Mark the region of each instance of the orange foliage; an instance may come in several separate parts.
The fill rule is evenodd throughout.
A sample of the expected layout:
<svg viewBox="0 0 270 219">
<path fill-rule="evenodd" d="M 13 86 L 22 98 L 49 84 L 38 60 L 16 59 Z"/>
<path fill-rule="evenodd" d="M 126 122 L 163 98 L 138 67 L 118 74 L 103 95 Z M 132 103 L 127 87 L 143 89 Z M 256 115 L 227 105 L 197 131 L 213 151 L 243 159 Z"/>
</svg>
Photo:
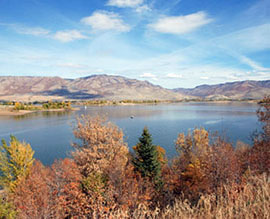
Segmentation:
<svg viewBox="0 0 270 219">
<path fill-rule="evenodd" d="M 99 214 L 105 214 L 115 208 L 124 203 L 123 199 L 128 201 L 128 193 L 125 182 L 128 181 L 125 176 L 130 177 L 127 172 L 128 160 L 128 149 L 126 144 L 123 140 L 123 132 L 116 126 L 99 117 L 82 116 L 82 117 L 78 119 L 78 123 L 74 133 L 75 137 L 81 140 L 82 144 L 75 144 L 76 151 L 72 153 L 75 161 L 82 175 L 82 188 L 85 195 L 90 199 L 92 204 L 91 206 L 92 212 L 95 212 Z"/>
<path fill-rule="evenodd" d="M 158 217 L 159 213 L 149 209 L 159 208 L 163 215 L 174 215 L 166 210 L 170 208 L 171 212 L 175 211 L 175 207 L 167 206 L 173 204 L 187 214 L 200 216 L 199 209 L 204 211 L 205 215 L 221 214 L 221 210 L 217 210 L 213 214 L 214 208 L 218 209 L 218 203 L 222 203 L 223 209 L 226 207 L 226 203 L 230 203 L 230 211 L 234 213 L 234 204 L 241 206 L 256 205 L 257 201 L 246 204 L 249 197 L 257 198 L 256 188 L 248 182 L 250 168 L 255 173 L 270 172 L 270 146 L 269 142 L 270 136 L 270 97 L 266 97 L 257 114 L 263 125 L 263 132 L 255 139 L 253 148 L 238 142 L 236 149 L 230 144 L 220 139 L 210 139 L 208 132 L 202 128 L 194 130 L 186 135 L 179 134 L 176 143 L 177 156 L 170 166 L 165 157 L 165 151 L 162 147 L 157 146 L 159 160 L 162 164 L 162 176 L 164 183 L 163 189 L 157 192 L 153 183 L 147 177 L 143 178 L 134 169 L 127 146 L 123 139 L 123 132 L 116 126 L 99 117 L 81 116 L 73 133 L 80 143 L 73 145 L 76 151 L 72 152 L 73 159 L 66 159 L 55 162 L 51 168 L 45 167 L 39 162 L 35 162 L 28 176 L 21 180 L 10 199 L 18 210 L 18 218 L 111 218 L 119 212 L 125 212 L 126 218 L 136 215 L 140 218 L 140 209 L 144 209 L 144 215 L 151 213 L 153 217 Z M 269 183 L 263 178 L 264 192 L 269 192 Z M 261 201 L 261 206 L 265 206 L 266 201 Z M 250 193 L 246 198 L 245 191 Z M 239 198 L 245 200 L 240 203 Z M 259 181 L 255 181 L 259 185 Z"/>
<path fill-rule="evenodd" d="M 40 162 L 36 161 L 33 166 L 30 175 L 25 179 L 20 182 L 15 191 L 13 197 L 12 195 L 13 202 L 17 209 L 19 218 L 25 219 L 30 218 L 50 218 L 56 216 L 56 209 L 54 196 L 52 188 L 53 180 L 53 176 L 52 171 L 48 168 L 43 166 Z"/>
<path fill-rule="evenodd" d="M 88 213 L 91 208 L 90 204 L 87 198 L 83 193 L 81 189 L 81 175 L 76 164 L 73 160 L 67 158 L 56 162 L 52 166 L 52 170 L 54 178 L 53 179 L 53 188 L 55 200 L 55 203 L 57 207 L 57 215 L 59 218 L 72 217 L 82 217 Z"/>
<path fill-rule="evenodd" d="M 116 126 L 110 123 L 107 123 L 106 120 L 99 117 L 82 116 L 81 118 L 78 118 L 77 126 L 74 132 L 75 137 L 81 140 L 82 144 L 74 144 L 76 151 L 72 153 L 73 156 L 82 174 L 86 176 L 94 171 L 112 175 L 115 174 L 115 171 L 123 171 L 123 168 L 127 162 L 128 149 L 126 144 L 123 140 L 123 132 Z"/>
<path fill-rule="evenodd" d="M 165 182 L 169 180 L 170 185 L 166 186 L 177 195 L 183 194 L 192 201 L 195 201 L 199 199 L 201 193 L 211 193 L 216 191 L 221 186 L 225 184 L 234 182 L 240 179 L 240 167 L 233 146 L 219 139 L 218 139 L 212 144 L 209 143 L 209 134 L 205 129 L 201 128 L 202 129 L 195 129 L 192 134 L 190 132 L 186 137 L 183 133 L 179 134 L 176 144 L 177 151 L 179 152 L 179 157 L 174 160 L 172 167 L 172 171 L 168 171 L 171 176 L 167 176 Z"/>
<path fill-rule="evenodd" d="M 266 96 L 263 100 L 260 101 L 260 107 L 257 112 L 258 119 L 262 124 L 262 126 L 263 132 L 258 135 L 254 140 L 254 144 L 249 154 L 250 160 L 249 159 L 251 170 L 257 172 L 257 173 L 261 173 L 265 172 L 269 174 L 270 172 L 270 96 Z"/>
<path fill-rule="evenodd" d="M 140 205 L 142 204 L 146 206 L 150 206 L 152 204 L 151 199 L 152 201 L 154 194 L 155 196 L 155 191 L 154 186 L 150 181 L 143 178 L 141 176 L 138 172 L 134 171 L 134 168 L 130 161 L 128 162 L 125 168 L 125 170 L 122 176 L 121 177 L 121 186 L 120 184 L 117 188 L 116 187 L 117 191 L 116 201 L 121 209 L 135 209 Z"/>
</svg>

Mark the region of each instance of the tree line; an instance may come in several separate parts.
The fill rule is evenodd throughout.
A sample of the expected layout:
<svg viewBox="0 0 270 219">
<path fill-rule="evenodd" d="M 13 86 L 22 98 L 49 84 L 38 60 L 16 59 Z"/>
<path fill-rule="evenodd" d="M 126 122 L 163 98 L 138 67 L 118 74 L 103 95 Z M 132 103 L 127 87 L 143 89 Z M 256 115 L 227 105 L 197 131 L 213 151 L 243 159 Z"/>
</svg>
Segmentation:
<svg viewBox="0 0 270 219">
<path fill-rule="evenodd" d="M 133 148 L 133 154 L 129 151 L 122 132 L 117 126 L 100 117 L 81 116 L 77 120 L 77 124 L 74 130 L 74 136 L 81 142 L 73 144 L 74 149 L 71 153 L 72 157 L 55 161 L 49 168 L 33 158 L 34 152 L 29 144 L 19 141 L 12 135 L 9 143 L 3 140 L 0 149 L 0 185 L 2 189 L 0 195 L 0 218 L 180 218 L 266 218 L 270 216 L 270 119 L 270 97 L 265 97 L 260 103 L 257 113 L 258 119 L 262 124 L 262 131 L 254 136 L 253 145 L 249 146 L 243 143 L 234 148 L 232 144 L 217 136 L 213 139 L 205 128 L 195 129 L 187 134 L 180 133 L 175 144 L 178 156 L 168 162 L 166 152 L 162 147 L 154 145 L 149 130 L 145 127 L 137 143 Z"/>
</svg>

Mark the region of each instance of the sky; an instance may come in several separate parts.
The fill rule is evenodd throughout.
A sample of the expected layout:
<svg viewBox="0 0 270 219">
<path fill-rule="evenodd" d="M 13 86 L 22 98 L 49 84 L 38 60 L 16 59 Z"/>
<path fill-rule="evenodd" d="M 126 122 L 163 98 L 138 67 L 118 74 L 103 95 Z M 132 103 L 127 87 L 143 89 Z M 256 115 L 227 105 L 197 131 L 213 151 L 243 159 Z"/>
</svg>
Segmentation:
<svg viewBox="0 0 270 219">
<path fill-rule="evenodd" d="M 213 84 L 245 80 L 270 80 L 270 0 L 105 0 L 0 0 L 0 76 L 57 76 L 65 78 L 77 78 L 97 74 L 118 75 L 143 80 L 168 88 L 190 88 L 203 84 Z"/>
</svg>

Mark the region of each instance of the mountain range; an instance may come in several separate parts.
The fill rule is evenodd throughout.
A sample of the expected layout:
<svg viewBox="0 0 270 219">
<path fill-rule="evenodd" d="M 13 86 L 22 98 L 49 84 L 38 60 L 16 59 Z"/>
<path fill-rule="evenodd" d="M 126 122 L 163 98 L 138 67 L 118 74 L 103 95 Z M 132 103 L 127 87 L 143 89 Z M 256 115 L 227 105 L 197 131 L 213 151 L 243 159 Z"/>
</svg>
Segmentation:
<svg viewBox="0 0 270 219">
<path fill-rule="evenodd" d="M 167 89 L 149 82 L 119 76 L 109 75 L 92 75 L 92 76 L 74 79 L 66 79 L 58 77 L 42 77 L 20 76 L 0 76 L 0 100 L 25 101 L 36 101 L 55 100 L 68 99 L 72 100 L 95 99 L 121 100 L 125 99 L 136 100 L 151 100 L 155 99 L 162 100 L 174 100 L 193 99 L 195 98 L 216 100 L 217 99 L 260 99 L 270 93 L 270 80 L 262 81 L 243 81 L 212 85 L 203 85 L 190 89 L 181 88 L 173 89 Z"/>
<path fill-rule="evenodd" d="M 241 100 L 254 99 L 260 99 L 265 96 L 270 94 L 270 80 L 260 81 L 255 81 L 247 80 L 245 81 L 230 82 L 226 83 L 213 85 L 201 85 L 191 89 L 185 89 L 181 88 L 173 89 L 174 91 L 183 95 L 191 96 L 199 98 L 212 100 L 223 99 Z"/>
</svg>

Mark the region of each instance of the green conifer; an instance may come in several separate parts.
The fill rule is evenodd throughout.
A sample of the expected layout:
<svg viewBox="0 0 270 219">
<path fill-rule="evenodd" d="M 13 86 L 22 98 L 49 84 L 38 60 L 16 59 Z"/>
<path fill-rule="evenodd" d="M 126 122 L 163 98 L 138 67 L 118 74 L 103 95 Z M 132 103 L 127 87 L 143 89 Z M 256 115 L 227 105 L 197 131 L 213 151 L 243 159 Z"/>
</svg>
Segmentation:
<svg viewBox="0 0 270 219">
<path fill-rule="evenodd" d="M 161 164 L 158 158 L 158 155 L 157 146 L 153 145 L 152 142 L 152 137 L 147 128 L 148 127 L 145 127 L 141 136 L 138 143 L 137 144 L 134 148 L 135 154 L 133 161 L 134 167 L 135 165 L 135 170 L 140 172 L 143 178 L 144 177 L 148 177 L 154 182 L 156 186 L 160 188 L 162 184 L 161 175 Z"/>
</svg>

